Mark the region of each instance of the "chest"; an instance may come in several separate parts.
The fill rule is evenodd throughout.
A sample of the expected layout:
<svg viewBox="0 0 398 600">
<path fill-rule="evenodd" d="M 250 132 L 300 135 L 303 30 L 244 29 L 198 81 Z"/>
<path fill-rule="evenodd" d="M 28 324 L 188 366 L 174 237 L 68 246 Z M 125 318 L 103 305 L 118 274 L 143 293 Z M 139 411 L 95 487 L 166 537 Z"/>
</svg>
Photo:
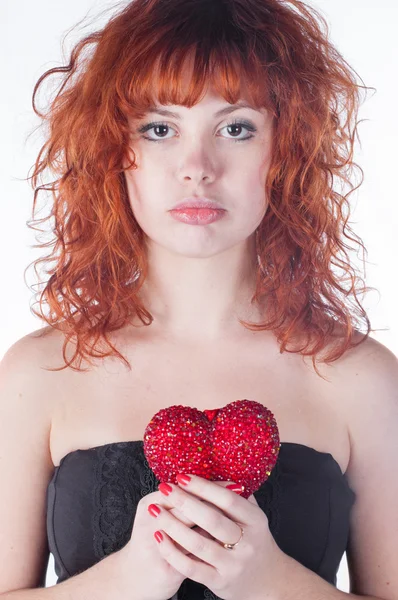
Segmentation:
<svg viewBox="0 0 398 600">
<path fill-rule="evenodd" d="M 269 343 L 256 342 L 242 344 L 174 347 L 170 345 L 138 344 L 127 353 L 133 370 L 127 371 L 119 361 L 112 359 L 88 373 L 67 372 L 64 383 L 61 387 L 53 420 L 50 446 L 54 465 L 58 465 L 64 455 L 76 449 L 93 447 L 111 442 L 143 439 L 145 429 L 152 416 L 160 409 L 175 404 L 191 406 L 201 410 L 221 407 L 236 400 L 246 398 L 261 403 L 272 411 L 277 421 L 281 441 L 303 444 L 322 452 L 331 452 L 344 473 L 349 460 L 349 443 L 346 423 L 341 410 L 336 379 L 324 381 L 315 374 L 309 360 L 305 363 L 300 355 L 287 353 L 281 354 Z"/>
</svg>

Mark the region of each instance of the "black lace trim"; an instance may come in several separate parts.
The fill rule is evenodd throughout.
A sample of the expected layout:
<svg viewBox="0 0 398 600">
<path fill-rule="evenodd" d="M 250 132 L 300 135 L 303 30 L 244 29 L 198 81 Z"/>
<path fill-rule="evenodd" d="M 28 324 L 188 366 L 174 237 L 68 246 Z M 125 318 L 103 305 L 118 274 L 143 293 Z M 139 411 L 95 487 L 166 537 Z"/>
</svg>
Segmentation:
<svg viewBox="0 0 398 600">
<path fill-rule="evenodd" d="M 93 489 L 93 508 L 92 525 L 94 536 L 94 548 L 95 556 L 100 560 L 113 552 L 120 550 L 130 540 L 136 511 L 138 503 L 142 497 L 157 490 L 158 480 L 149 466 L 143 453 L 142 446 L 138 444 L 133 445 L 127 442 L 122 442 L 98 448 L 98 458 L 95 462 L 94 472 L 95 482 Z"/>
</svg>

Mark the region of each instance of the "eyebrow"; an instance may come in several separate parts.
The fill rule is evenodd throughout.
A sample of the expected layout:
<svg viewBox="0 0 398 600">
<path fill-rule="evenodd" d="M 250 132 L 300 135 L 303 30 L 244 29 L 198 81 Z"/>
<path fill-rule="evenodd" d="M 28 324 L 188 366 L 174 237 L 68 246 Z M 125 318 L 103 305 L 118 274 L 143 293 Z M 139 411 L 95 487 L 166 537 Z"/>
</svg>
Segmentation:
<svg viewBox="0 0 398 600">
<path fill-rule="evenodd" d="M 216 112 L 213 116 L 217 117 L 225 115 L 235 111 L 241 108 L 249 108 L 253 110 L 259 111 L 253 107 L 253 106 L 246 102 L 241 102 L 241 103 L 233 105 L 228 106 Z M 147 112 L 150 113 L 156 113 L 164 116 L 168 116 L 176 119 L 181 120 L 181 116 L 177 113 L 157 106 L 150 106 Z"/>
</svg>

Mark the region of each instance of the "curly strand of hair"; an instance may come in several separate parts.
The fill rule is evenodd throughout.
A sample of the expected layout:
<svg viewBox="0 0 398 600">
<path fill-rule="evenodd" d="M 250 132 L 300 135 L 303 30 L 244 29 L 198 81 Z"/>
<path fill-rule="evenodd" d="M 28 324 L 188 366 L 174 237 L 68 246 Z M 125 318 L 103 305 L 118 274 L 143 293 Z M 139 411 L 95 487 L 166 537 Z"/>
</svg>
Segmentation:
<svg viewBox="0 0 398 600">
<path fill-rule="evenodd" d="M 36 160 L 31 178 L 34 191 L 33 217 L 39 192 L 51 191 L 53 203 L 48 217 L 27 222 L 30 228 L 54 217 L 53 240 L 38 247 L 53 246 L 50 254 L 34 261 L 34 267 L 53 262 L 33 313 L 65 334 L 63 356 L 66 366 L 79 371 L 82 361 L 116 355 L 130 369 L 131 365 L 110 341 L 109 333 L 121 328 L 138 316 L 144 325 L 150 325 L 154 319 L 139 299 L 139 291 L 147 275 L 145 239 L 128 202 L 123 163 L 130 145 L 129 118 L 139 118 L 152 103 L 156 94 L 160 101 L 193 107 L 210 81 L 228 103 L 239 100 L 243 83 L 254 106 L 267 108 L 275 118 L 273 150 L 265 191 L 270 205 L 256 235 L 258 266 L 253 302 L 266 303 L 269 319 L 260 324 L 241 321 L 242 325 L 252 330 L 272 330 L 280 345 L 280 352 L 298 352 L 311 358 L 317 375 L 316 358 L 321 355 L 325 364 L 337 360 L 348 349 L 366 341 L 372 327 L 358 296 L 374 288 L 358 287 L 364 283 L 349 261 L 347 240 L 366 250 L 360 238 L 349 228 L 349 195 L 363 184 L 353 185 L 353 153 L 361 89 L 369 89 L 357 82 L 354 71 L 328 39 L 328 25 L 321 14 L 298 0 L 241 0 L 189 2 L 185 0 L 134 0 L 113 15 L 104 27 L 80 40 L 72 50 L 68 65 L 47 70 L 35 84 L 32 101 L 35 112 L 48 127 L 48 137 Z M 61 76 L 61 87 L 44 115 L 36 107 L 36 95 L 47 77 Z M 192 76 L 185 93 L 179 84 L 184 63 L 192 57 Z M 338 194 L 333 185 L 338 178 L 352 189 L 346 195 Z M 54 181 L 41 185 L 37 184 L 46 170 L 56 176 Z M 66 358 L 66 346 L 75 339 L 73 356 Z"/>
</svg>

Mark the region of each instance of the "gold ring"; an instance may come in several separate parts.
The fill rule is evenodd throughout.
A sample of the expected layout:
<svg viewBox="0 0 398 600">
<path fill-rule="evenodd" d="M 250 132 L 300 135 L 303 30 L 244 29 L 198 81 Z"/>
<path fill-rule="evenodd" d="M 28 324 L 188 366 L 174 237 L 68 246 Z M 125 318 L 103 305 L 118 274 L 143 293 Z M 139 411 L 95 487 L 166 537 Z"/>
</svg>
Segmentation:
<svg viewBox="0 0 398 600">
<path fill-rule="evenodd" d="M 239 543 L 243 536 L 244 530 L 238 523 L 236 523 L 239 527 L 241 531 L 240 537 L 237 542 L 232 544 L 226 543 L 221 542 L 224 548 L 231 550 Z"/>
</svg>

